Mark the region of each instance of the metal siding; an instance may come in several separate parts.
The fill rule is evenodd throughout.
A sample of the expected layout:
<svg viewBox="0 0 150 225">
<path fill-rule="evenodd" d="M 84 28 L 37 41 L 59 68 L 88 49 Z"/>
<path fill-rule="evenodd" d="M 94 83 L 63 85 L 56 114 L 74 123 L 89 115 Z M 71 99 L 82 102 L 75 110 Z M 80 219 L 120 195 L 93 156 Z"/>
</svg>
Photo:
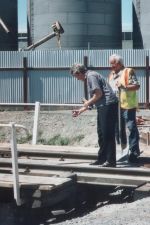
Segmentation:
<svg viewBox="0 0 150 225">
<path fill-rule="evenodd" d="M 75 62 L 79 62 L 83 63 L 83 59 L 84 55 L 88 55 L 88 51 L 84 51 L 80 50 L 76 51 L 70 50 L 50 50 L 46 51 L 40 51 L 28 52 L 28 56 L 27 54 L 28 60 L 28 65 L 29 67 L 38 68 L 43 67 L 41 68 L 58 67 L 69 67 Z"/>
<path fill-rule="evenodd" d="M 27 57 L 28 65 L 28 67 L 35 68 L 53 68 L 57 67 L 59 68 L 66 67 L 70 67 L 73 63 L 78 62 L 83 63 L 83 60 L 84 56 L 88 56 L 88 61 L 90 66 L 103 67 L 109 67 L 109 56 L 114 53 L 119 54 L 123 57 L 125 65 L 134 67 L 136 66 L 140 67 L 141 66 L 145 66 L 146 60 L 146 56 L 150 56 L 150 50 L 49 50 L 45 51 L 33 51 L 25 52 L 27 51 L 17 52 L 0 52 L 0 68 L 23 68 L 23 57 Z"/>
<path fill-rule="evenodd" d="M 17 102 L 18 103 L 22 103 L 23 101 L 23 78 L 22 80 L 23 75 L 21 71 L 0 71 L 0 102 L 8 102 L 13 103 Z"/>
<path fill-rule="evenodd" d="M 84 93 L 84 88 L 82 83 L 78 81 L 69 74 L 69 71 L 52 71 L 48 70 L 40 71 L 34 71 L 30 70 L 28 74 L 30 83 L 29 82 L 29 87 L 30 91 L 29 98 L 30 102 L 40 101 L 42 103 L 77 103 L 81 102 L 81 97 L 83 97 Z"/>
<path fill-rule="evenodd" d="M 29 78 L 28 101 L 31 102 L 39 101 L 43 103 L 79 103 L 81 100 L 81 98 L 84 94 L 83 88 L 83 84 L 74 78 L 70 76 L 69 71 L 70 66 L 75 62 L 79 62 L 83 63 L 84 59 L 84 55 L 88 57 L 88 65 L 95 67 L 109 67 L 109 56 L 114 53 L 120 54 L 124 59 L 125 65 L 129 67 L 129 66 L 134 67 L 138 66 L 145 67 L 146 63 L 146 56 L 150 56 L 150 50 L 52 50 L 54 51 L 49 50 L 47 51 L 11 52 L 0 52 L 0 68 L 3 68 L 3 71 L 0 71 L 0 84 L 1 88 L 0 93 L 0 98 L 2 102 L 5 101 L 10 102 L 14 101 L 19 102 L 23 102 L 23 71 L 5 71 L 4 68 L 8 69 L 15 68 L 23 69 L 23 57 L 27 57 L 27 63 L 29 68 L 35 68 L 35 70 L 28 70 Z M 139 93 L 139 102 L 144 103 L 146 100 L 146 80 L 145 69 L 140 70 L 136 69 L 137 76 L 141 84 L 141 87 Z M 98 70 L 105 77 L 107 77 L 109 73 L 109 69 Z M 50 68 L 69 68 L 66 70 L 50 70 Z"/>
<path fill-rule="evenodd" d="M 23 68 L 23 58 L 24 54 L 23 52 L 11 51 L 1 51 L 0 54 L 0 68 Z"/>
<path fill-rule="evenodd" d="M 140 88 L 138 92 L 137 91 L 138 95 L 138 99 L 139 103 L 145 103 L 146 101 L 146 90 L 145 92 L 146 88 L 146 74 L 145 70 L 138 70 L 136 69 L 135 71 L 139 82 L 140 84 Z"/>
</svg>

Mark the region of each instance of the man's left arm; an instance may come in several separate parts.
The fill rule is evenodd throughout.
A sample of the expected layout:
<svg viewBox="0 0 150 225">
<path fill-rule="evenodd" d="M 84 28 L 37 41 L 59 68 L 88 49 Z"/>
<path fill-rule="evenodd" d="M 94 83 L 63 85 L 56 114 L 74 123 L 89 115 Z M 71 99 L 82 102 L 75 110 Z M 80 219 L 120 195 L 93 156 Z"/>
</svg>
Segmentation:
<svg viewBox="0 0 150 225">
<path fill-rule="evenodd" d="M 127 87 L 126 85 L 126 90 L 132 91 L 133 90 L 134 91 L 139 90 L 140 86 L 139 82 L 138 81 L 134 70 L 132 68 L 129 72 L 129 79 Z"/>
</svg>

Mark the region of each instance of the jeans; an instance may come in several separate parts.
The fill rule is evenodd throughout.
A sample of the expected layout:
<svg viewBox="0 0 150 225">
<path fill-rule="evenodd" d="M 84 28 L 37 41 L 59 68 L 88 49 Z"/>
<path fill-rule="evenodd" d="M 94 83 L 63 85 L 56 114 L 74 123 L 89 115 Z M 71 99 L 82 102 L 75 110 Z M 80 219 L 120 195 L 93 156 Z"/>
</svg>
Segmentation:
<svg viewBox="0 0 150 225">
<path fill-rule="evenodd" d="M 98 156 L 98 160 L 103 162 L 107 161 L 110 163 L 116 163 L 116 152 L 115 133 L 115 126 L 117 118 L 117 114 L 118 104 L 116 103 L 114 104 L 112 104 L 100 107 L 97 110 L 97 128 L 99 148 Z"/>
<path fill-rule="evenodd" d="M 133 109 L 121 109 L 121 127 L 124 127 L 126 125 L 129 131 L 129 151 L 132 153 L 136 153 L 138 155 L 140 154 L 139 143 L 139 134 L 136 122 L 136 110 L 135 108 Z"/>
</svg>

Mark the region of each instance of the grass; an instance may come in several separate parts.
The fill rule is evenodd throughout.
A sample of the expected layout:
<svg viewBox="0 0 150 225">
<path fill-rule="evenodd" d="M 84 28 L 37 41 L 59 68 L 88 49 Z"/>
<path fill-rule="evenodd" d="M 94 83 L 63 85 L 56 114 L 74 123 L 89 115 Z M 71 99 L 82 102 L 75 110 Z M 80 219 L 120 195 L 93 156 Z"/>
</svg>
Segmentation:
<svg viewBox="0 0 150 225">
<path fill-rule="evenodd" d="M 23 144 L 28 142 L 32 140 L 32 135 L 31 134 L 27 134 L 25 137 L 21 137 L 17 139 L 17 143 L 19 144 Z"/>
<path fill-rule="evenodd" d="M 84 137 L 84 135 L 79 135 L 75 137 L 71 138 L 67 137 L 63 137 L 59 134 L 57 135 L 56 135 L 48 140 L 46 140 L 42 138 L 38 140 L 38 143 L 45 145 L 58 145 L 62 146 L 71 145 L 76 142 L 79 143 Z"/>
</svg>

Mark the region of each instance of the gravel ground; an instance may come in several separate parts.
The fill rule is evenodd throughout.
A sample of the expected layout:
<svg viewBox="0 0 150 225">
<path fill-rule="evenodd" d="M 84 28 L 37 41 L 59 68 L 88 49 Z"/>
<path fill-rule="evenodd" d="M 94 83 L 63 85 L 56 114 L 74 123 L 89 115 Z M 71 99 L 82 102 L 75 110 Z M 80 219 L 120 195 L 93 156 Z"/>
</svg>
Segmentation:
<svg viewBox="0 0 150 225">
<path fill-rule="evenodd" d="M 71 225 L 77 224 L 84 225 L 150 225 L 150 196 L 134 201 L 118 202 L 112 202 L 109 204 L 103 204 L 99 206 L 84 211 L 84 207 L 82 210 L 82 213 L 76 214 L 76 216 L 72 219 L 68 217 L 62 219 L 52 220 L 51 213 L 50 209 L 29 210 L 21 209 L 16 208 L 13 203 L 0 203 L 0 225 L 46 225 L 50 224 Z M 43 138 L 47 140 L 56 135 L 73 138 L 79 135 L 83 137 L 81 140 L 75 141 L 71 143 L 71 145 L 78 146 L 97 147 L 96 120 L 96 111 L 89 111 L 79 118 L 71 118 L 71 111 L 53 111 L 49 112 L 43 111 L 40 113 L 39 124 L 39 139 Z M 33 123 L 33 118 L 34 112 L 32 111 L 23 112 L 23 111 L 4 111 L 0 113 L 0 123 L 5 123 L 14 122 L 26 126 L 32 135 Z M 0 142 L 9 141 L 10 132 L 9 132 L 8 128 L 0 128 Z M 26 135 L 24 131 L 18 128 L 17 133 L 18 139 Z M 150 111 L 139 111 L 138 115 L 150 116 Z M 27 140 L 29 144 L 32 141 Z"/>
<path fill-rule="evenodd" d="M 114 204 L 112 204 L 101 207 L 85 216 L 76 218 L 72 220 L 68 220 L 64 222 L 57 223 L 57 224 L 64 225 L 72 225 L 76 224 L 85 225 L 149 225 L 150 223 L 150 210 L 149 206 L 150 202 L 150 197 L 130 203 Z"/>
<path fill-rule="evenodd" d="M 70 145 L 77 146 L 84 146 L 89 147 L 87 146 L 97 147 L 96 120 L 96 111 L 94 110 L 84 114 L 77 118 L 72 118 L 71 111 L 67 111 L 41 111 L 39 118 L 39 130 L 38 139 L 43 141 L 43 139 L 47 141 L 54 137 L 60 135 L 63 139 L 68 138 L 73 141 L 71 141 Z M 13 122 L 23 125 L 28 129 L 30 134 L 32 135 L 34 115 L 33 111 L 5 111 L 0 113 L 0 123 L 6 123 Z M 10 137 L 10 132 L 8 128 L 0 128 L 0 141 L 2 142 L 9 141 Z M 26 132 L 22 129 L 17 129 L 17 137 L 19 140 L 26 137 Z M 28 141 L 29 143 L 32 141 Z"/>
</svg>

